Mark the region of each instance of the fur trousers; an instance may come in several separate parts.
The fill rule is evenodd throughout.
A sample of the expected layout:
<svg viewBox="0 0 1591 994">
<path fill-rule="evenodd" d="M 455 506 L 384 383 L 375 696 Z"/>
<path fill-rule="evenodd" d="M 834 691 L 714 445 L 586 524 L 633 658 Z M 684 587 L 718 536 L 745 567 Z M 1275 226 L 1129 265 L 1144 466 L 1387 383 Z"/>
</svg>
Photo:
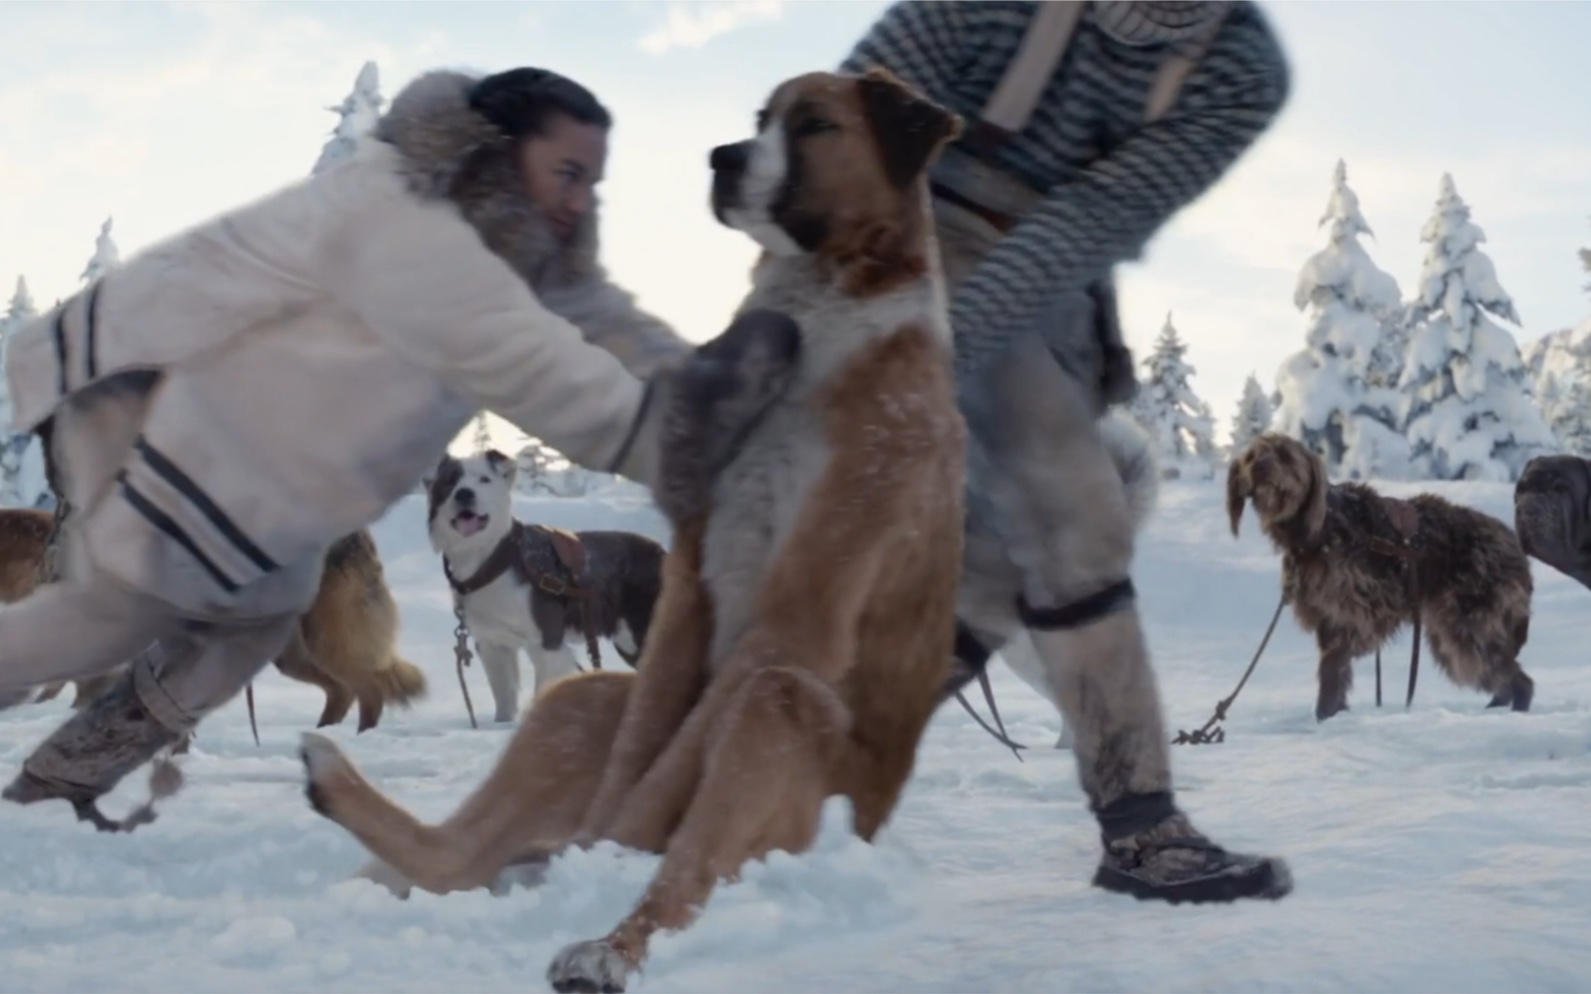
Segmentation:
<svg viewBox="0 0 1591 994">
<path fill-rule="evenodd" d="M 967 521 L 958 615 L 984 645 L 996 651 L 1026 626 L 1053 700 L 1072 734 L 1080 781 L 1096 814 L 1132 797 L 1171 794 L 1169 751 L 1156 683 L 1135 601 L 1127 597 L 1106 611 L 1073 623 L 1044 627 L 1024 624 L 1019 599 L 1038 609 L 1074 606 L 1130 577 L 1135 532 L 1126 489 L 1098 428 L 1099 399 L 1091 385 L 1061 366 L 1050 347 L 1055 323 L 1092 323 L 1094 307 L 1085 293 L 1058 300 L 1036 328 L 974 376 L 958 377 L 959 402 L 968 426 Z M 989 243 L 940 217 L 942 261 L 952 287 L 976 264 Z"/>
</svg>

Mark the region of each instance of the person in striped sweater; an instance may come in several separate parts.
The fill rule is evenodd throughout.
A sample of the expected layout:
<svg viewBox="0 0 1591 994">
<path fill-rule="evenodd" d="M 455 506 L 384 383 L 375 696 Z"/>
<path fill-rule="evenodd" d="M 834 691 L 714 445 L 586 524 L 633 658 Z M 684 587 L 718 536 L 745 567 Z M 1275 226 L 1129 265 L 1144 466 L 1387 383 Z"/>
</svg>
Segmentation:
<svg viewBox="0 0 1591 994">
<path fill-rule="evenodd" d="M 1291 873 L 1282 859 L 1229 852 L 1195 829 L 1174 799 L 1168 743 L 1130 576 L 1135 528 L 1146 514 L 1132 488 L 1145 484 L 1142 453 L 1123 453 L 1120 433 L 1101 432 L 1102 416 L 1137 390 L 1131 360 L 1116 319 L 1111 270 L 1136 256 L 1160 227 L 1215 183 L 1269 126 L 1286 101 L 1291 77 L 1284 51 L 1252 2 L 1105 0 L 1050 5 L 1002 0 L 906 2 L 891 5 L 841 64 L 850 73 L 880 65 L 963 117 L 969 126 L 933 167 L 931 187 L 955 334 L 957 387 L 969 429 L 968 518 L 957 646 L 959 688 L 1008 640 L 1025 627 L 1044 665 L 1051 695 L 1073 733 L 1081 783 L 1100 826 L 1103 852 L 1093 883 L 1108 890 L 1175 903 L 1282 897 L 1292 890 Z M 1028 76 L 1028 110 L 1013 110 L 1011 78 Z M 1052 62 L 1017 54 L 1049 45 Z"/>
</svg>

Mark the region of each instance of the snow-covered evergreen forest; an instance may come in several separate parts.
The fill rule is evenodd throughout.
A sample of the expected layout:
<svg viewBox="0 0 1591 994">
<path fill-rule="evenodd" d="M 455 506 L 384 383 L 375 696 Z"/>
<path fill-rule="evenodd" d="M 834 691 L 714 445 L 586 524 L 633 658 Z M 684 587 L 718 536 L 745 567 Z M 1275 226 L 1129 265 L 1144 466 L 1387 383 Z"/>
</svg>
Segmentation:
<svg viewBox="0 0 1591 994">
<path fill-rule="evenodd" d="M 1424 246 L 1423 264 L 1409 293 L 1374 261 L 1363 240 L 1376 237 L 1349 182 L 1346 162 L 1334 166 L 1320 223 L 1326 245 L 1301 263 L 1292 302 L 1303 317 L 1300 348 L 1277 369 L 1271 391 L 1251 374 L 1230 422 L 1226 455 L 1238 451 L 1262 430 L 1277 431 L 1299 439 L 1321 456 L 1336 479 L 1514 481 L 1531 456 L 1560 451 L 1591 457 L 1591 319 L 1521 344 L 1522 318 L 1484 246 L 1487 238 L 1450 174 L 1440 176 L 1431 214 L 1417 235 Z M 1147 359 L 1132 413 L 1156 441 L 1171 475 L 1184 475 L 1201 413 L 1209 410 L 1190 382 L 1193 368 L 1169 323 Z M 1591 248 L 1579 253 L 1591 295 Z"/>
<path fill-rule="evenodd" d="M 1322 456 L 1336 479 L 1513 481 L 1531 455 L 1564 451 L 1591 457 L 1591 320 L 1528 340 L 1522 333 L 1522 319 L 1484 247 L 1487 237 L 1450 175 L 1441 175 L 1429 219 L 1417 234 L 1425 248 L 1423 264 L 1406 293 L 1396 278 L 1376 264 L 1366 243 L 1377 238 L 1349 181 L 1347 163 L 1334 164 L 1318 225 L 1325 244 L 1301 262 L 1293 295 L 1301 326 L 1276 332 L 1299 335 L 1299 346 L 1268 379 L 1251 372 L 1226 424 L 1224 445 L 1209 401 L 1196 391 L 1197 363 L 1169 314 L 1152 348 L 1140 358 L 1140 390 L 1127 409 L 1154 441 L 1166 476 L 1210 480 L 1225 460 L 1264 430 L 1297 437 Z M 493 445 L 516 456 L 521 492 L 572 497 L 626 485 L 617 477 L 583 471 L 550 447 L 484 412 L 456 445 L 477 450 Z M 372 130 L 386 104 L 376 63 L 365 62 L 342 101 L 326 109 L 338 116 L 310 173 L 318 173 L 349 157 Z M 0 505 L 51 505 L 35 438 L 12 430 L 6 384 L 0 377 Z M 40 313 L 23 275 L 19 274 L 0 321 L 0 370 L 9 331 Z M 79 279 L 88 284 L 121 262 L 107 216 Z M 1591 247 L 1578 251 L 1591 295 Z"/>
</svg>

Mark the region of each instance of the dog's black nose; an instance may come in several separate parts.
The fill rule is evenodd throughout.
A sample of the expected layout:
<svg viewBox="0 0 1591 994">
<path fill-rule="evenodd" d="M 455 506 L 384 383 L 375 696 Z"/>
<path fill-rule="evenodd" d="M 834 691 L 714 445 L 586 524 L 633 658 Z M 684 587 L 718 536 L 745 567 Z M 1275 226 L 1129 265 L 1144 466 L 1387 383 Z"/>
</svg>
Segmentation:
<svg viewBox="0 0 1591 994">
<path fill-rule="evenodd" d="M 455 502 L 461 505 L 473 504 L 475 500 L 475 494 L 473 490 L 468 488 L 460 488 L 454 492 L 454 498 Z"/>
<path fill-rule="evenodd" d="M 710 168 L 716 172 L 739 172 L 745 169 L 749 156 L 746 142 L 732 144 L 720 145 L 711 150 L 709 162 Z"/>
</svg>

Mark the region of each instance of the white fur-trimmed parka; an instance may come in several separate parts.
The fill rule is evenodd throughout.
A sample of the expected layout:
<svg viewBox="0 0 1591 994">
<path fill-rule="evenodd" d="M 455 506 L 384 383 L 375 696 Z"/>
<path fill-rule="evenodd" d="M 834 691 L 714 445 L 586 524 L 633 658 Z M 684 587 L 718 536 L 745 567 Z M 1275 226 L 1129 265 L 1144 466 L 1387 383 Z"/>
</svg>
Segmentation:
<svg viewBox="0 0 1591 994">
<path fill-rule="evenodd" d="M 197 617 L 259 616 L 306 608 L 314 596 L 321 555 L 334 539 L 373 522 L 414 486 L 478 409 L 490 409 L 589 468 L 612 469 L 625 451 L 643 399 L 645 375 L 690 347 L 607 280 L 597 261 L 594 215 L 571 245 L 559 246 L 520 185 L 507 138 L 468 108 L 469 75 L 439 71 L 417 78 L 396 97 L 371 140 L 350 160 L 140 252 L 13 336 L 6 359 L 17 430 L 32 430 L 50 417 L 67 495 L 74 504 L 72 560 Z"/>
</svg>

